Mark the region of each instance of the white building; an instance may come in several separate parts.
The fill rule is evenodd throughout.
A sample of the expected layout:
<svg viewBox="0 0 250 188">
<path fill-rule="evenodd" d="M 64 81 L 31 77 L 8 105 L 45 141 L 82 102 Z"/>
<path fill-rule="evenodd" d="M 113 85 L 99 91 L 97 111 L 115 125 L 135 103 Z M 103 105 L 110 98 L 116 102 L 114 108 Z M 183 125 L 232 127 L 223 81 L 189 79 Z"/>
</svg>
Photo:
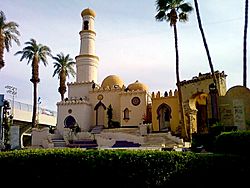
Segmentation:
<svg viewBox="0 0 250 188">
<path fill-rule="evenodd" d="M 80 54 L 76 58 L 76 71 L 77 69 L 76 81 L 72 83 L 68 83 L 68 97 L 64 100 L 57 103 L 58 112 L 57 113 L 57 130 L 62 133 L 64 129 L 77 125 L 80 127 L 81 131 L 88 131 L 97 126 L 101 126 L 108 128 L 112 125 L 108 123 L 109 121 L 107 113 L 109 107 L 111 106 L 112 110 L 112 118 L 111 120 L 113 125 L 122 127 L 135 127 L 142 123 L 150 108 L 150 97 L 147 86 L 137 81 L 126 86 L 121 78 L 116 75 L 110 75 L 103 80 L 101 84 L 97 83 L 98 68 L 99 62 L 99 58 L 96 54 L 95 47 L 95 39 L 96 35 L 94 26 L 95 22 L 95 17 L 96 15 L 94 11 L 88 8 L 81 12 L 82 20 L 82 29 L 79 34 L 81 39 L 80 48 Z"/>
</svg>

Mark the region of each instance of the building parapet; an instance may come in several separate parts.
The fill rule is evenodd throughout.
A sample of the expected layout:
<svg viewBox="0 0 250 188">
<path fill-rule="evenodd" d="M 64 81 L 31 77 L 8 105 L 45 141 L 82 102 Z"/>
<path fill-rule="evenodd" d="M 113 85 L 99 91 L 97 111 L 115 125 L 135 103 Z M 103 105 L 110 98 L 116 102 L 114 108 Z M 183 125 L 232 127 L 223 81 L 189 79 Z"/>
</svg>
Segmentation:
<svg viewBox="0 0 250 188">
<path fill-rule="evenodd" d="M 95 87 L 99 88 L 100 86 L 92 81 L 85 81 L 81 82 L 69 82 L 67 83 L 68 87 L 70 85 L 78 85 L 91 84 L 95 84 Z"/>
<path fill-rule="evenodd" d="M 81 98 L 77 97 L 72 97 L 69 99 L 67 98 L 63 100 L 65 101 L 61 101 L 56 104 L 59 105 L 68 105 L 81 104 L 85 104 L 90 105 L 89 101 L 89 97 L 88 99 L 85 95 L 85 97 L 79 97 Z"/>
<path fill-rule="evenodd" d="M 173 93 L 171 89 L 169 92 L 165 91 L 163 95 L 159 92 L 161 91 L 159 91 L 155 94 L 156 93 L 152 92 L 152 99 L 168 98 L 173 97 L 177 97 L 178 96 L 178 92 L 176 88 Z"/>
<path fill-rule="evenodd" d="M 199 73 L 199 75 L 198 76 L 194 76 L 192 79 L 188 80 L 184 80 L 180 82 L 180 85 L 183 86 L 188 84 L 197 82 L 208 79 L 212 79 L 213 78 L 211 73 L 210 72 L 208 73 L 203 73 L 205 74 Z M 219 72 L 220 71 L 215 71 L 215 74 L 216 78 L 224 77 L 224 79 L 227 75 L 223 72 L 225 71 Z"/>
</svg>

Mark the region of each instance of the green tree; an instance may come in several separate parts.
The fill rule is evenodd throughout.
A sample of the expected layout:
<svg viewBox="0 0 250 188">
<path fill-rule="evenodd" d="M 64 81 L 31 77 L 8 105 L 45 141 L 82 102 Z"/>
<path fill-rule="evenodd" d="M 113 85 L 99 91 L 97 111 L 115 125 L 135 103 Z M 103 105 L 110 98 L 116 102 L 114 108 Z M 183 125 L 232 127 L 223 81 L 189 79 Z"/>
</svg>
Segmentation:
<svg viewBox="0 0 250 188">
<path fill-rule="evenodd" d="M 20 43 L 18 37 L 20 34 L 18 30 L 17 31 L 18 25 L 18 24 L 14 22 L 11 21 L 9 22 L 6 21 L 6 17 L 3 11 L 0 11 L 0 70 L 5 66 L 4 57 L 3 59 L 4 53 L 4 49 L 6 49 L 8 53 L 10 49 L 11 46 L 12 48 L 12 41 L 14 41 L 19 47 Z"/>
<path fill-rule="evenodd" d="M 26 47 L 24 47 L 22 51 L 19 51 L 14 54 L 16 55 L 21 54 L 21 58 L 20 61 L 24 60 L 22 59 L 27 59 L 28 61 L 27 65 L 28 64 L 32 61 L 32 65 L 31 63 L 32 69 L 32 77 L 30 80 L 33 84 L 33 107 L 32 124 L 32 128 L 37 126 L 36 125 L 37 105 L 37 86 L 40 81 L 39 76 L 39 65 L 40 61 L 42 61 L 45 67 L 47 64 L 47 56 L 52 56 L 50 48 L 44 45 L 37 43 L 35 39 L 30 39 L 30 41 L 25 42 Z"/>
<path fill-rule="evenodd" d="M 199 10 L 198 0 L 194 0 L 194 2 L 196 13 L 198 24 L 202 37 L 203 42 L 206 52 L 210 68 L 214 84 L 215 84 L 216 89 L 217 89 L 217 85 L 216 78 L 214 71 L 212 60 L 212 58 L 211 58 L 208 46 L 205 35 L 202 25 L 201 19 L 200 15 Z"/>
<path fill-rule="evenodd" d="M 248 22 L 248 0 L 245 0 L 245 18 L 244 31 L 243 46 L 243 86 L 247 87 L 247 38 Z"/>
<path fill-rule="evenodd" d="M 60 83 L 58 90 L 61 96 L 61 100 L 64 100 L 64 95 L 66 91 L 66 77 L 71 75 L 71 76 L 75 77 L 76 73 L 74 69 L 74 64 L 75 66 L 76 62 L 74 62 L 72 58 L 71 59 L 69 54 L 66 55 L 66 56 L 61 52 L 60 54 L 56 54 L 58 55 L 56 56 L 51 57 L 55 60 L 54 65 L 55 71 L 54 69 L 53 77 L 57 74 L 58 74 L 58 78 Z"/>
<path fill-rule="evenodd" d="M 188 21 L 188 13 L 190 13 L 193 9 L 189 2 L 188 4 L 183 0 L 156 0 L 156 7 L 157 13 L 155 17 L 157 21 L 165 21 L 169 22 L 171 27 L 173 27 L 174 31 L 175 46 L 176 58 L 176 74 L 178 93 L 181 118 L 182 135 L 184 139 L 190 139 L 187 137 L 189 137 L 184 121 L 184 114 L 183 109 L 182 94 L 180 82 L 179 67 L 179 57 L 178 46 L 177 25 L 177 21 L 184 22 Z"/>
</svg>

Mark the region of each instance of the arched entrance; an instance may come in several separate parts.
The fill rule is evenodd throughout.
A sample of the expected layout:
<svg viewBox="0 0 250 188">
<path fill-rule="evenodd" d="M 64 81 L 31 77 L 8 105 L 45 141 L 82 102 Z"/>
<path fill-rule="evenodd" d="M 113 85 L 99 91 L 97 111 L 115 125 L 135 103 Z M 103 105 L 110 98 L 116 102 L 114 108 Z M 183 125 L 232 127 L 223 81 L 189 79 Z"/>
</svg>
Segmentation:
<svg viewBox="0 0 250 188">
<path fill-rule="evenodd" d="M 193 100 L 195 103 L 195 105 L 197 112 L 196 116 L 197 130 L 198 133 L 203 133 L 208 131 L 208 125 L 207 104 L 207 100 L 208 94 L 204 93 L 198 93 L 193 96 L 195 100 Z"/>
<path fill-rule="evenodd" d="M 100 100 L 97 105 L 96 105 L 94 109 L 96 112 L 96 126 L 104 126 L 104 121 L 105 117 L 106 113 L 105 115 L 106 109 L 106 107 Z"/>
<path fill-rule="evenodd" d="M 164 103 L 160 105 L 157 110 L 157 116 L 159 128 L 159 131 L 171 131 L 170 121 L 171 115 L 171 110 L 170 106 Z"/>
<path fill-rule="evenodd" d="M 72 116 L 70 115 L 66 117 L 64 121 L 64 127 L 67 128 L 73 128 L 75 126 L 76 122 L 75 118 Z"/>
</svg>

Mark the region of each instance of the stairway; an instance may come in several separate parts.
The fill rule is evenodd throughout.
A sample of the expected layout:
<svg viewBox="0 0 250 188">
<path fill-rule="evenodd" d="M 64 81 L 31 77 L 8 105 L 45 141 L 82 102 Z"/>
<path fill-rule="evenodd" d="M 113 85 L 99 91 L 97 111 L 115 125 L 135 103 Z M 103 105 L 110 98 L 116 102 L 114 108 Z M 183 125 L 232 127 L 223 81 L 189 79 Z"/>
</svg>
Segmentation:
<svg viewBox="0 0 250 188">
<path fill-rule="evenodd" d="M 52 141 L 54 145 L 54 147 L 58 148 L 65 147 L 66 147 L 66 143 L 64 139 L 62 138 L 58 138 L 56 139 L 52 139 Z"/>
<path fill-rule="evenodd" d="M 117 140 L 113 146 L 112 147 L 112 148 L 116 148 L 129 147 L 140 147 L 141 145 L 142 144 L 132 142 L 130 141 L 123 140 L 121 141 Z"/>
<path fill-rule="evenodd" d="M 97 126 L 95 126 L 91 131 L 92 134 L 98 134 L 102 132 L 100 131 L 102 131 L 104 127 L 101 125 Z"/>
<path fill-rule="evenodd" d="M 84 139 L 80 140 L 74 140 L 69 142 L 71 143 L 67 144 L 67 147 L 72 148 L 84 148 L 88 149 L 93 148 L 97 148 L 98 146 L 97 142 L 95 141 L 97 140 L 87 139 Z"/>
</svg>

